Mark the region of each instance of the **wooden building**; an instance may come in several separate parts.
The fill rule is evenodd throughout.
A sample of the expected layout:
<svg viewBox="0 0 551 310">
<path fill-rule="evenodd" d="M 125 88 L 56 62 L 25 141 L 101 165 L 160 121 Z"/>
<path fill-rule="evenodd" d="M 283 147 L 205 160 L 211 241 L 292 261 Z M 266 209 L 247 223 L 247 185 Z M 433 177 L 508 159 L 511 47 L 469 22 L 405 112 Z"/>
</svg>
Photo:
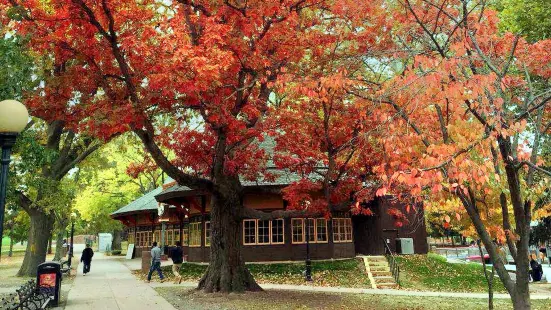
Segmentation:
<svg viewBox="0 0 551 310">
<path fill-rule="evenodd" d="M 292 218 L 269 220 L 244 219 L 242 223 L 241 235 L 243 247 L 242 254 L 246 261 L 285 261 L 304 260 L 306 255 L 306 236 L 309 235 L 310 254 L 312 259 L 350 258 L 358 254 L 379 255 L 384 253 L 384 241 L 394 250 L 397 238 L 413 238 L 415 253 L 427 253 L 428 248 L 422 207 L 410 213 L 406 213 L 410 223 L 396 229 L 393 217 L 384 211 L 391 205 L 403 209 L 402 205 L 396 205 L 388 196 L 371 202 L 369 206 L 374 212 L 374 216 L 353 216 L 348 212 L 333 213 L 331 219 L 319 218 Z M 142 251 L 149 250 L 153 241 L 161 242 L 169 248 L 179 239 L 184 247 L 184 252 L 189 262 L 208 262 L 210 251 L 210 236 L 209 195 L 171 182 L 149 193 L 113 213 L 112 218 L 119 220 L 126 226 L 128 242 L 135 244 L 135 255 L 140 256 Z M 244 202 L 245 207 L 266 211 L 286 209 L 286 203 L 278 190 L 297 180 L 295 175 L 282 173 L 274 182 L 242 182 L 245 189 Z M 161 235 L 164 230 L 164 239 Z"/>
</svg>

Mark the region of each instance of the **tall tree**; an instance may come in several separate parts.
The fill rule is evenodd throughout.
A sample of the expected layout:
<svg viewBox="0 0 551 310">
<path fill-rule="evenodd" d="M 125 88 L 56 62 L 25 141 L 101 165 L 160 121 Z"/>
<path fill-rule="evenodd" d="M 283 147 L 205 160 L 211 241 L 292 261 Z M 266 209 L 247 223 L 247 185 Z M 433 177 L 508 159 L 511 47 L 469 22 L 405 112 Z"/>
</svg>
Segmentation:
<svg viewBox="0 0 551 310">
<path fill-rule="evenodd" d="M 433 200 L 457 198 L 468 215 L 493 262 L 497 273 L 511 297 L 515 309 L 530 309 L 530 302 L 528 284 L 528 249 L 530 226 L 535 199 L 549 184 L 549 179 L 535 176 L 549 176 L 551 173 L 541 167 L 540 155 L 540 141 L 549 134 L 549 106 L 551 87 L 548 82 L 550 72 L 549 63 L 549 41 L 540 41 L 530 44 L 518 35 L 499 32 L 497 13 L 486 7 L 485 1 L 419 1 L 407 0 L 395 4 L 394 18 L 400 24 L 395 29 L 395 34 L 403 48 L 403 52 L 396 55 L 406 60 L 402 73 L 384 85 L 372 99 L 382 103 L 382 115 L 396 115 L 400 117 L 390 124 L 388 134 L 380 140 L 387 150 L 385 163 L 374 168 L 384 182 L 384 188 L 406 196 L 421 197 L 428 194 Z M 516 262 L 516 280 L 511 279 L 492 236 L 502 236 Z M 484 221 L 487 216 L 500 217 L 499 225 L 492 225 Z"/>
<path fill-rule="evenodd" d="M 53 232 L 55 222 L 57 217 L 59 231 L 63 231 L 67 224 L 75 189 L 72 185 L 74 181 L 67 179 L 69 173 L 72 169 L 100 146 L 99 141 L 79 135 L 66 128 L 63 121 L 44 122 L 39 119 L 35 119 L 32 125 L 19 136 L 14 152 L 18 159 L 15 163 L 13 171 L 17 176 L 12 183 L 13 190 L 8 198 L 12 200 L 30 216 L 30 231 L 24 261 L 17 275 L 35 275 L 38 264 L 45 261 L 49 239 Z"/>
<path fill-rule="evenodd" d="M 57 83 L 49 84 L 41 91 L 49 100 L 29 100 L 31 111 L 44 115 L 55 105 L 57 93 L 65 94 L 67 99 L 79 96 L 73 107 L 74 113 L 65 117 L 68 122 L 85 119 L 89 128 L 95 130 L 97 136 L 107 136 L 124 131 L 132 131 L 137 135 L 159 167 L 180 184 L 206 192 L 210 195 L 212 236 L 210 264 L 198 287 L 207 292 L 220 291 L 227 292 L 260 289 L 245 266 L 241 253 L 239 230 L 245 209 L 242 203 L 243 192 L 239 176 L 255 176 L 262 172 L 267 156 L 253 141 L 263 137 L 264 121 L 269 105 L 269 97 L 274 83 L 290 65 L 302 59 L 314 41 L 320 44 L 341 32 L 326 31 L 327 27 L 340 25 L 361 33 L 363 28 L 335 22 L 333 17 L 345 14 L 368 15 L 372 9 L 381 7 L 379 2 L 327 1 L 298 0 L 288 1 L 155 1 L 85 0 L 39 2 L 35 1 L 3 0 L 6 9 L 18 16 L 18 20 L 12 24 L 18 33 L 31 34 L 35 52 L 51 54 L 54 63 L 65 68 L 54 79 Z M 162 151 L 161 146 L 171 150 L 175 156 L 173 161 Z M 164 120 L 172 119 L 169 127 Z"/>
</svg>

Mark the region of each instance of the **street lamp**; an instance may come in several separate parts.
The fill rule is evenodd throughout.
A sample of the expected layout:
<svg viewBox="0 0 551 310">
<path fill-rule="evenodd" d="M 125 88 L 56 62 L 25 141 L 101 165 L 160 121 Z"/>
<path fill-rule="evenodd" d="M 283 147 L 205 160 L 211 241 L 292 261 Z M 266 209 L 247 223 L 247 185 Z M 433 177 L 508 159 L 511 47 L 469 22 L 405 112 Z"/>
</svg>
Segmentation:
<svg viewBox="0 0 551 310">
<path fill-rule="evenodd" d="M 306 264 L 305 277 L 305 281 L 311 282 L 312 280 L 312 272 L 310 254 L 310 220 L 308 216 L 307 216 L 305 220 L 306 238 L 306 259 L 305 266 Z M 311 203 L 308 200 L 304 202 L 304 207 L 307 214 Z"/>
<path fill-rule="evenodd" d="M 12 100 L 5 100 L 0 102 L 0 141 L 1 155 L 0 162 L 1 166 L 0 173 L 0 241 L 3 234 L 3 225 L 5 206 L 8 172 L 9 167 L 11 150 L 15 142 L 18 135 L 27 125 L 29 116 L 26 107 L 18 101 Z"/>
</svg>

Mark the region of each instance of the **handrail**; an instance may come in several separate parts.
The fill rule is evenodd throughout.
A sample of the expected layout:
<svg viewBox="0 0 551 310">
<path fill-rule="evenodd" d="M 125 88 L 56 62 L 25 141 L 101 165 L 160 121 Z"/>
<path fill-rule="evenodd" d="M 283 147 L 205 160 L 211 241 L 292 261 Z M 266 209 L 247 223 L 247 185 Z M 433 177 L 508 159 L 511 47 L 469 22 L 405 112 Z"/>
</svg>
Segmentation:
<svg viewBox="0 0 551 310">
<path fill-rule="evenodd" d="M 399 280 L 399 276 L 400 270 L 395 254 L 392 252 L 390 248 L 386 242 L 383 238 L 381 238 L 384 245 L 385 255 L 389 263 L 390 270 L 395 281 L 398 286 L 400 286 Z"/>
</svg>

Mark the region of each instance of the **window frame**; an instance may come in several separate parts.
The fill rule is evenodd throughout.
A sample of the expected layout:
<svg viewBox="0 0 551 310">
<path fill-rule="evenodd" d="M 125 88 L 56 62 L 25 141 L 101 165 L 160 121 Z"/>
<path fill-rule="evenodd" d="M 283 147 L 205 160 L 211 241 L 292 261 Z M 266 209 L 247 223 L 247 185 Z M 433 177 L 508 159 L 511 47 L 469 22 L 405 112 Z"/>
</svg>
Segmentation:
<svg viewBox="0 0 551 310">
<path fill-rule="evenodd" d="M 242 244 L 245 246 L 253 245 L 257 245 L 257 239 L 258 241 L 257 235 L 258 231 L 256 230 L 258 229 L 257 220 L 255 219 L 244 219 L 242 222 Z M 254 224 L 254 233 L 255 231 L 254 238 L 254 242 L 250 243 L 251 242 L 247 243 L 246 240 L 246 228 L 245 223 L 248 222 L 253 222 Z"/>
<path fill-rule="evenodd" d="M 332 220 L 333 232 L 333 242 L 336 243 L 349 243 L 353 242 L 353 230 L 352 225 L 351 218 L 333 218 Z M 350 234 L 350 239 L 347 239 L 348 232 L 347 234 L 348 229 L 346 228 L 349 228 Z M 336 235 L 340 237 L 339 238 L 338 241 L 335 237 Z M 342 239 L 341 237 L 341 233 L 343 237 Z M 337 225 L 334 224 L 337 223 Z M 342 228 L 342 233 L 341 231 Z"/>
<path fill-rule="evenodd" d="M 201 228 L 201 222 L 191 222 L 193 223 L 189 223 L 189 242 L 188 246 L 191 247 L 201 247 L 201 241 L 202 237 Z M 192 241 L 198 241 L 198 244 L 196 244 Z M 196 227 L 196 229 L 193 228 Z M 199 239 L 197 240 L 194 239 Z"/>
<path fill-rule="evenodd" d="M 305 231 L 304 218 L 292 218 L 291 221 L 291 240 L 292 244 L 305 244 L 306 242 Z M 295 227 L 294 222 L 295 222 L 298 221 L 302 224 L 300 225 L 301 229 L 301 241 L 295 241 L 295 236 L 294 229 Z"/>
<path fill-rule="evenodd" d="M 268 242 L 259 242 L 259 221 L 261 220 L 256 219 L 244 219 L 242 222 L 242 245 L 247 246 L 251 246 L 256 245 L 260 246 L 273 245 L 278 245 L 285 244 L 285 223 L 284 219 L 280 219 L 268 220 L 262 220 L 268 222 Z M 282 242 L 273 242 L 273 221 L 281 221 L 282 225 Z M 245 231 L 246 233 L 245 224 L 247 222 L 254 222 L 254 227 L 255 235 L 254 233 L 255 243 L 245 243 L 246 238 Z"/>
<path fill-rule="evenodd" d="M 313 228 L 313 232 L 311 238 L 313 237 L 313 240 L 310 240 L 308 243 L 317 243 L 321 244 L 330 242 L 329 241 L 328 224 L 328 220 L 324 218 L 291 218 L 291 230 L 292 244 L 303 244 L 307 243 L 306 234 L 306 224 L 307 220 L 313 222 L 313 225 L 309 226 L 309 230 Z M 293 228 L 294 228 L 294 221 L 301 221 L 302 225 L 301 227 L 302 233 L 302 242 L 294 241 L 294 236 L 295 236 Z M 323 241 L 318 240 L 318 220 L 323 220 L 325 223 L 325 232 L 326 240 L 321 240 Z"/>
<path fill-rule="evenodd" d="M 285 244 L 285 222 L 283 218 L 279 219 L 270 220 L 270 244 L 275 245 Z M 274 242 L 273 239 L 274 234 L 273 231 L 273 222 L 275 221 L 281 221 L 282 225 L 281 224 L 282 229 L 281 238 L 282 236 L 282 241 L 280 242 Z"/>
<path fill-rule="evenodd" d="M 205 247 L 210 247 L 211 243 L 212 232 L 211 223 L 210 221 L 205 221 L 204 226 L 204 233 L 205 243 Z M 208 231 L 208 235 L 207 237 L 207 233 Z M 208 229 L 207 227 L 208 224 Z M 208 243 L 207 241 L 208 239 Z"/>
<path fill-rule="evenodd" d="M 271 234 L 272 236 L 271 227 L 272 227 L 271 220 L 260 220 L 256 219 L 256 245 L 270 245 L 271 243 Z M 268 231 L 267 239 L 268 241 L 266 242 L 260 242 L 260 222 L 265 222 L 267 221 L 268 223 L 267 229 Z M 263 226 L 263 229 L 267 228 Z"/>
</svg>

